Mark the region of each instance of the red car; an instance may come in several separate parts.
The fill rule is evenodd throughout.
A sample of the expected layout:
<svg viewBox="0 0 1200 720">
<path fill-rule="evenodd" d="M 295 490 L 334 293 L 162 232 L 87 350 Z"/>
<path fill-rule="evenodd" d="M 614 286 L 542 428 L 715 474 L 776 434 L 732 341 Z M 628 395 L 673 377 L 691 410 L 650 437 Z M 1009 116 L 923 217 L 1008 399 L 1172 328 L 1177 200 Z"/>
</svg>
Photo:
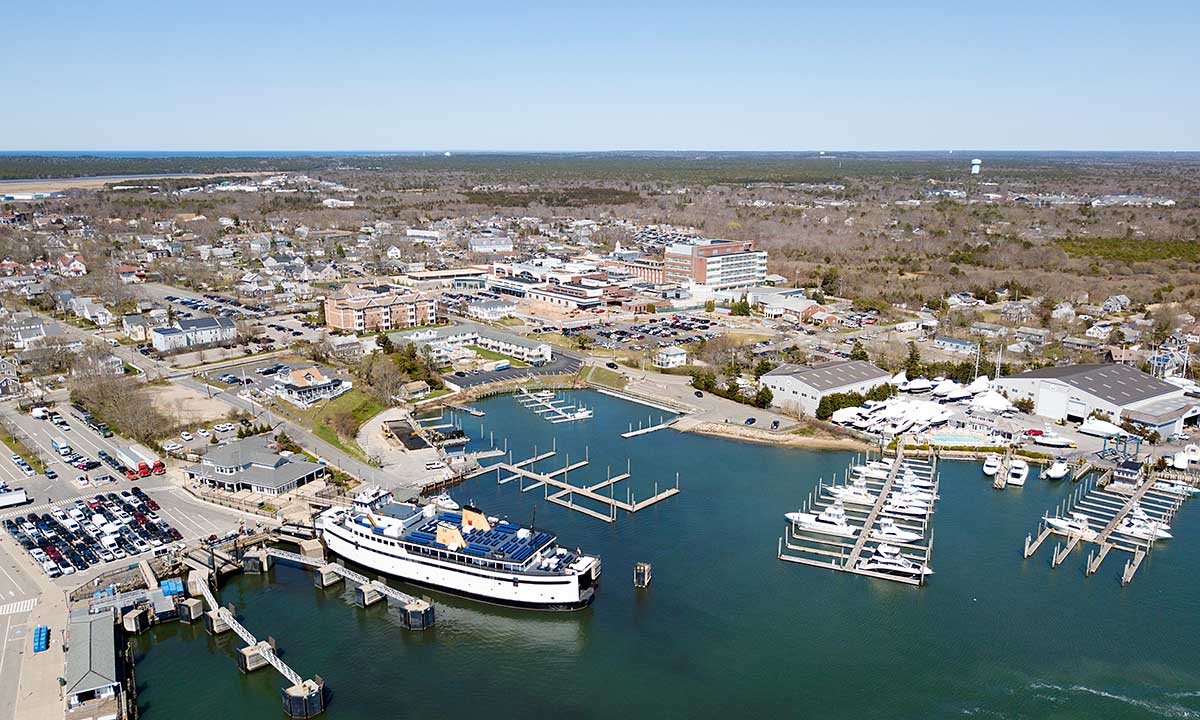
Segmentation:
<svg viewBox="0 0 1200 720">
<path fill-rule="evenodd" d="M 1024 435 L 1029 436 L 1040 436 L 1044 435 L 1044 431 L 1037 429 L 1028 429 L 1024 431 Z"/>
</svg>

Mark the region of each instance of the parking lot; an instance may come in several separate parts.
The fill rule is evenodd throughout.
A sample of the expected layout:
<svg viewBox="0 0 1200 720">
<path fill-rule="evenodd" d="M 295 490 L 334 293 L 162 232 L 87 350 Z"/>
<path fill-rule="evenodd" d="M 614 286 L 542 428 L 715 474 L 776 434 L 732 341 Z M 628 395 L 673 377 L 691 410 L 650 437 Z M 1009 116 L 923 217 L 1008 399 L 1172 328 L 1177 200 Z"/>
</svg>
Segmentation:
<svg viewBox="0 0 1200 720">
<path fill-rule="evenodd" d="M 660 316 L 641 323 L 597 324 L 579 328 L 565 328 L 562 332 L 565 337 L 573 337 L 583 334 L 591 338 L 596 347 L 615 350 L 619 349 L 634 351 L 651 350 L 681 344 L 696 342 L 717 337 L 722 323 L 705 317 L 682 314 Z"/>
<path fill-rule="evenodd" d="M 456 373 L 449 373 L 444 376 L 447 381 L 461 387 L 469 387 L 489 383 L 522 378 L 532 375 L 573 375 L 578 372 L 582 364 L 576 357 L 567 355 L 555 349 L 552 361 L 541 366 L 533 366 L 491 371 L 479 371 Z"/>
</svg>

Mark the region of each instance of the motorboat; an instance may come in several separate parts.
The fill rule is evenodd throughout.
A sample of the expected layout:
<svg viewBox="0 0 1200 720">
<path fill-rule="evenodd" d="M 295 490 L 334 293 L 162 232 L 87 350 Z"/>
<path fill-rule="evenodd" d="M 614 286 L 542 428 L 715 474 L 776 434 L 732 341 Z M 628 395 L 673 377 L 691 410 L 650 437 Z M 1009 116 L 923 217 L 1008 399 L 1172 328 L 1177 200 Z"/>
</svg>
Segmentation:
<svg viewBox="0 0 1200 720">
<path fill-rule="evenodd" d="M 893 490 L 893 497 L 905 499 L 927 504 L 939 498 L 934 493 L 905 484 L 901 484 Z"/>
<path fill-rule="evenodd" d="M 453 511 L 460 510 L 460 505 L 455 501 L 445 492 L 429 498 L 429 501 L 437 507 L 444 510 Z"/>
<path fill-rule="evenodd" d="M 1018 458 L 1014 458 L 1011 462 L 1009 473 L 1007 477 L 1007 483 L 1019 487 L 1024 485 L 1029 473 L 1029 468 L 1028 464 L 1025 460 Z"/>
<path fill-rule="evenodd" d="M 1042 474 L 1049 479 L 1054 480 L 1060 480 L 1067 476 L 1070 472 L 1070 467 L 1065 460 L 1060 459 L 1056 459 Z"/>
<path fill-rule="evenodd" d="M 930 380 L 923 378 L 916 378 L 902 383 L 899 388 L 901 391 L 916 394 L 930 392 L 933 386 Z"/>
<path fill-rule="evenodd" d="M 1078 535 L 1082 540 L 1093 541 L 1097 534 L 1089 527 L 1089 518 L 1085 513 L 1073 512 L 1066 517 L 1045 518 L 1046 525 L 1056 531 L 1072 536 Z"/>
<path fill-rule="evenodd" d="M 884 543 L 875 548 L 871 555 L 858 561 L 858 569 L 891 575 L 913 578 L 920 578 L 934 573 L 925 565 L 903 556 L 897 547 Z"/>
<path fill-rule="evenodd" d="M 1067 438 L 1063 437 L 1052 432 L 1046 432 L 1041 435 L 1035 436 L 1033 438 L 1034 443 L 1042 446 L 1064 448 L 1071 447 L 1075 444 Z"/>
<path fill-rule="evenodd" d="M 1094 417 L 1089 417 L 1078 427 L 1078 432 L 1098 437 L 1107 438 L 1128 435 L 1122 428 L 1110 422 L 1104 421 Z"/>
<path fill-rule="evenodd" d="M 889 469 L 877 467 L 873 465 L 861 465 L 857 466 L 851 466 L 850 470 L 855 475 L 861 477 L 869 478 L 877 480 L 886 480 L 890 473 Z"/>
<path fill-rule="evenodd" d="M 914 499 L 900 496 L 889 499 L 882 508 L 883 512 L 896 515 L 915 517 L 924 517 L 928 515 L 930 507 L 926 504 Z"/>
<path fill-rule="evenodd" d="M 785 516 L 797 529 L 841 537 L 854 538 L 859 528 L 847 524 L 845 509 L 841 500 L 836 500 L 833 504 L 827 507 L 817 514 L 799 512 L 787 513 Z"/>
<path fill-rule="evenodd" d="M 1146 523 L 1154 523 L 1161 529 L 1169 531 L 1172 527 L 1163 520 L 1151 516 L 1142 508 L 1140 504 L 1135 503 L 1130 511 L 1129 516 L 1138 521 Z"/>
<path fill-rule="evenodd" d="M 1184 447 L 1183 451 L 1187 456 L 1191 462 L 1200 462 L 1200 445 L 1190 444 Z"/>
<path fill-rule="evenodd" d="M 1174 453 L 1171 459 L 1171 465 L 1173 469 L 1180 470 L 1187 470 L 1191 461 L 1188 455 L 1184 450 Z"/>
<path fill-rule="evenodd" d="M 994 477 L 1000 469 L 1002 464 L 1002 461 L 1000 457 L 995 455 L 989 455 L 985 460 L 983 466 L 983 472 L 986 477 Z"/>
<path fill-rule="evenodd" d="M 1147 522 L 1127 515 L 1115 528 L 1112 532 L 1140 539 L 1150 541 L 1161 539 L 1169 539 L 1174 537 L 1158 523 L 1153 521 Z"/>
<path fill-rule="evenodd" d="M 871 493 L 864 480 L 855 480 L 850 485 L 828 486 L 824 489 L 829 495 L 846 503 L 860 505 L 874 505 L 879 497 Z"/>
<path fill-rule="evenodd" d="M 1160 481 L 1156 481 L 1153 487 L 1153 489 L 1163 492 L 1179 495 L 1191 495 L 1200 493 L 1200 488 L 1180 482 Z"/>
<path fill-rule="evenodd" d="M 891 517 L 881 517 L 877 527 L 870 532 L 871 538 L 889 542 L 894 542 L 903 544 L 919 542 L 924 536 L 919 532 L 900 528 Z"/>
</svg>

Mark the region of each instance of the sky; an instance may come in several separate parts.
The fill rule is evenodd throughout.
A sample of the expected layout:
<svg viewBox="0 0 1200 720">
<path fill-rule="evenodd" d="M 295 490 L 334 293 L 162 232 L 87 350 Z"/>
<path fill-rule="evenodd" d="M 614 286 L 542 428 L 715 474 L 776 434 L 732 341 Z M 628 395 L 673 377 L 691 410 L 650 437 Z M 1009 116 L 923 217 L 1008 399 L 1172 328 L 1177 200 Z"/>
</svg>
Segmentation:
<svg viewBox="0 0 1200 720">
<path fill-rule="evenodd" d="M 261 0 L 97 3 L 57 0 L 9 3 L 0 16 L 0 68 L 7 91 L 0 107 L 0 150 L 434 150 L 471 151 L 714 150 L 1200 150 L 1200 3 L 1195 0 L 946 2 L 851 0 L 847 2 L 494 2 L 322 2 Z"/>
</svg>

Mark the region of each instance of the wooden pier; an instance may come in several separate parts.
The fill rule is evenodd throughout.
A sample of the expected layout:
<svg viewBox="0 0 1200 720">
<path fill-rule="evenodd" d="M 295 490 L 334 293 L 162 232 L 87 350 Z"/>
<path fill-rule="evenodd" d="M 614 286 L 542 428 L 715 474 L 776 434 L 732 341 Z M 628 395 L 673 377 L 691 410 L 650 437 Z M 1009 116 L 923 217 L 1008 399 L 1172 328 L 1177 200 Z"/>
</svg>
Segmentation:
<svg viewBox="0 0 1200 720">
<path fill-rule="evenodd" d="M 883 543 L 898 549 L 904 558 L 928 568 L 933 542 L 931 521 L 937 498 L 938 479 L 936 457 L 931 461 L 905 459 L 902 442 L 897 444 L 897 453 L 884 480 L 872 479 L 864 474 L 863 480 L 872 493 L 879 493 L 870 508 L 844 503 L 847 523 L 856 529 L 852 543 L 848 537 L 814 533 L 790 522 L 778 545 L 777 557 L 783 561 L 846 572 L 917 586 L 925 584 L 925 576 L 907 577 L 881 573 L 860 567 L 863 554 L 868 548 L 874 551 Z M 924 517 L 895 514 L 888 509 L 896 484 L 911 478 L 919 478 L 932 482 L 931 499 Z M 884 517 L 899 529 L 917 533 L 921 539 L 910 543 L 883 540 L 878 536 L 876 526 Z M 812 493 L 801 510 L 817 514 L 834 503 L 823 496 L 824 484 L 819 482 L 817 489 Z"/>
<path fill-rule="evenodd" d="M 1095 574 L 1107 556 L 1115 549 L 1130 555 L 1123 567 L 1121 581 L 1123 586 L 1131 582 L 1137 570 L 1158 539 L 1132 535 L 1117 529 L 1138 509 L 1148 517 L 1150 532 L 1169 524 L 1189 495 L 1156 487 L 1160 479 L 1152 473 L 1136 485 L 1110 484 L 1111 469 L 1093 481 L 1085 481 L 1055 509 L 1054 515 L 1047 514 L 1043 517 L 1035 534 L 1026 535 L 1023 553 L 1025 558 L 1030 558 L 1052 534 L 1065 539 L 1065 543 L 1056 543 L 1050 565 L 1057 569 L 1076 548 L 1087 542 L 1097 547 L 1089 551 L 1085 564 L 1085 577 Z M 1074 518 L 1075 527 L 1052 527 L 1050 521 Z M 1088 463 L 1086 473 L 1097 469 Z"/>
<path fill-rule="evenodd" d="M 1006 488 L 1009 474 L 1013 457 L 1013 452 L 1010 447 L 1005 453 L 1001 461 L 1000 466 L 995 475 L 993 481 L 993 489 L 1002 490 Z"/>
<path fill-rule="evenodd" d="M 533 471 L 532 466 L 536 463 L 554 456 L 555 450 L 541 455 L 536 454 L 519 463 L 502 462 L 489 466 L 487 470 L 496 472 L 498 484 L 505 484 L 517 479 L 519 488 L 522 493 L 543 487 L 545 500 L 609 523 L 615 522 L 618 510 L 634 513 L 679 494 L 679 478 L 677 474 L 673 486 L 660 490 L 656 482 L 651 497 L 638 500 L 630 486 L 626 484 L 624 501 L 618 500 L 615 490 L 616 485 L 631 480 L 632 475 L 627 461 L 626 472 L 613 476 L 608 469 L 604 480 L 590 485 L 576 485 L 568 481 L 568 474 L 591 464 L 585 447 L 585 458 L 572 464 L 568 455 L 562 468 L 545 473 Z M 608 510 L 607 514 L 577 503 L 577 497 L 605 506 Z M 601 493 L 607 488 L 608 495 Z"/>
</svg>

